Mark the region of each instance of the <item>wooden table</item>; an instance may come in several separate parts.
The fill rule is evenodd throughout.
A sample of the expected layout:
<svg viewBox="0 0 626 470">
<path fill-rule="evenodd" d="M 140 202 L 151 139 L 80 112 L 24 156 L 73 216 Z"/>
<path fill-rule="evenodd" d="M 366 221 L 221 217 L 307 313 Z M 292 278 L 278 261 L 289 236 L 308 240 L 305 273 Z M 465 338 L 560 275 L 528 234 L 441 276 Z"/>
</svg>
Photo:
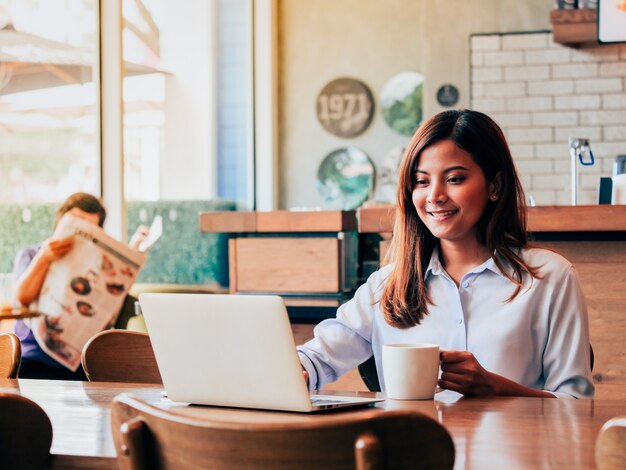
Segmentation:
<svg viewBox="0 0 626 470">
<path fill-rule="evenodd" d="M 132 392 L 143 398 L 153 402 L 161 399 L 162 387 L 154 386 L 120 384 L 24 379 L 0 379 L 0 392 L 18 393 L 38 403 L 47 413 L 52 423 L 53 433 L 50 468 L 100 469 L 109 468 L 117 468 L 115 453 L 110 427 L 110 403 L 117 394 L 124 392 Z"/>
<path fill-rule="evenodd" d="M 613 416 L 626 415 L 626 400 L 579 400 L 524 398 L 464 398 L 450 392 L 443 392 L 433 401 L 385 401 L 376 406 L 382 411 L 393 409 L 411 409 L 427 414 L 442 423 L 452 435 L 456 451 L 456 469 L 506 468 L 594 468 L 594 444 L 599 430 L 603 423 Z M 110 429 L 110 403 L 118 393 L 130 392 L 151 403 L 167 408 L 176 413 L 238 421 L 296 421 L 322 419 L 324 415 L 314 415 L 205 407 L 190 407 L 164 399 L 158 386 L 101 383 L 0 379 L 0 392 L 19 393 L 39 403 L 49 415 L 53 425 L 54 434 L 50 468 L 116 468 L 115 452 Z M 360 413 L 356 410 L 340 413 Z"/>
</svg>

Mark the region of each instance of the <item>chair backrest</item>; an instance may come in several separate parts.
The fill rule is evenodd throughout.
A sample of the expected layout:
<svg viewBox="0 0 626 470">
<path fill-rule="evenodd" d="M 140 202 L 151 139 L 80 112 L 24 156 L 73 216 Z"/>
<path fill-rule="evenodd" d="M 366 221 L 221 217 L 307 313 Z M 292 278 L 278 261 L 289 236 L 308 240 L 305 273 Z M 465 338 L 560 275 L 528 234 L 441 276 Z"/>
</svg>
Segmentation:
<svg viewBox="0 0 626 470">
<path fill-rule="evenodd" d="M 183 413 L 155 407 L 130 395 L 122 394 L 115 398 L 112 407 L 112 428 L 120 469 L 197 469 L 210 468 L 255 469 L 259 468 L 286 469 L 353 468 L 362 469 L 395 468 L 400 469 L 452 469 L 454 462 L 454 447 L 451 437 L 444 427 L 429 417 L 414 411 L 400 410 L 384 412 L 380 410 L 335 413 L 299 420 L 279 423 L 274 419 L 264 422 L 261 417 L 253 422 L 230 422 L 190 416 L 189 409 L 183 408 Z"/>
<path fill-rule="evenodd" d="M 361 378 L 369 391 L 380 392 L 381 390 L 377 373 L 375 358 L 373 354 L 369 359 L 362 363 L 358 366 L 358 370 Z"/>
<path fill-rule="evenodd" d="M 153 384 L 161 384 L 162 381 L 148 334 L 124 330 L 106 330 L 95 335 L 87 342 L 82 352 L 82 365 L 89 381 L 127 382 Z"/>
<path fill-rule="evenodd" d="M 48 458 L 52 440 L 52 425 L 45 411 L 33 401 L 19 395 L 6 393 L 0 393 L 0 468 L 7 470 L 18 469 L 22 470 L 41 469 Z"/>
<path fill-rule="evenodd" d="M 604 424 L 598 435 L 596 442 L 595 455 L 596 465 L 599 470 L 620 470 L 626 468 L 626 416 L 612 418 Z"/>
<path fill-rule="evenodd" d="M 21 344 L 19 338 L 12 333 L 6 333 L 4 334 L 0 334 L 0 378 L 16 378 L 18 373 L 21 359 Z"/>
</svg>

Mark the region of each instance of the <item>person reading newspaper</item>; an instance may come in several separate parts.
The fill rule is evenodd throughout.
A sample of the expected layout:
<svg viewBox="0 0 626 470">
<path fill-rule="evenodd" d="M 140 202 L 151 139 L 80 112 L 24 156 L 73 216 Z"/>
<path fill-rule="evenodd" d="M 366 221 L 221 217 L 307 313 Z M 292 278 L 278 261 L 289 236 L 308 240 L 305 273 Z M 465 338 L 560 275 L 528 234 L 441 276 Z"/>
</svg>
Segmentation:
<svg viewBox="0 0 626 470">
<path fill-rule="evenodd" d="M 44 315 L 42 321 L 46 332 L 44 348 L 40 345 L 30 327 L 23 321 L 16 321 L 15 332 L 22 342 L 22 359 L 19 374 L 20 378 L 32 378 L 66 380 L 87 380 L 81 366 L 74 371 L 62 362 L 64 351 L 60 336 L 63 332 L 59 316 Z M 61 237 L 53 236 L 39 244 L 25 247 L 19 251 L 15 259 L 13 270 L 16 279 L 15 298 L 21 305 L 29 306 L 38 300 L 53 263 L 66 257 L 76 245 L 75 235 Z M 54 225 L 56 230 L 64 217 L 74 217 L 94 226 L 102 227 L 106 217 L 106 211 L 99 199 L 90 194 L 80 192 L 70 195 L 56 211 Z M 88 268 L 85 277 L 74 277 L 70 285 L 73 292 L 80 296 L 88 294 L 91 289 L 89 277 L 96 275 Z M 140 225 L 128 244 L 135 251 L 148 235 L 148 228 Z M 81 316 L 88 317 L 94 314 L 92 306 L 84 300 L 79 300 L 74 307 Z M 112 283 L 108 288 L 114 290 L 119 287 Z M 57 356 L 49 354 L 50 350 L 58 352 Z M 102 269 L 108 268 L 103 264 Z"/>
</svg>

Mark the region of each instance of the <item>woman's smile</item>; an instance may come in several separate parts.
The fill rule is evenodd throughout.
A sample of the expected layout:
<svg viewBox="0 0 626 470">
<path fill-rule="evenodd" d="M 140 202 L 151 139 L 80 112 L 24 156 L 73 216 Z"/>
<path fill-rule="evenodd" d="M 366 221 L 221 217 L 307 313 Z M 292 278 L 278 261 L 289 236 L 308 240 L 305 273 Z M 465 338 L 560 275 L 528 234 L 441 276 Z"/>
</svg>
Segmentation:
<svg viewBox="0 0 626 470">
<path fill-rule="evenodd" d="M 433 211 L 429 211 L 428 213 L 433 217 L 436 219 L 440 220 L 448 218 L 453 215 L 459 212 L 459 211 L 455 209 L 453 210 L 449 210 L 441 211 L 443 210 Z"/>
</svg>

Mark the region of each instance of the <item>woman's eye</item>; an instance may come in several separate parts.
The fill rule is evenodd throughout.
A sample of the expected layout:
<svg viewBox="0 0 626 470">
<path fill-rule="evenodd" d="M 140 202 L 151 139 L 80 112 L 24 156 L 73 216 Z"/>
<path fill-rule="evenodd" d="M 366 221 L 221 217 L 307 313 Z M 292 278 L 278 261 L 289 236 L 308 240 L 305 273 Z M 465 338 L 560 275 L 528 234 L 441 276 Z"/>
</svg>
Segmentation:
<svg viewBox="0 0 626 470">
<path fill-rule="evenodd" d="M 454 184 L 457 183 L 457 184 L 463 182 L 465 179 L 465 177 L 461 176 L 451 176 L 453 177 L 449 177 L 447 181 Z"/>
<path fill-rule="evenodd" d="M 415 186 L 424 186 L 428 184 L 428 181 L 423 179 L 417 179 L 415 184 L 417 185 Z"/>
</svg>

